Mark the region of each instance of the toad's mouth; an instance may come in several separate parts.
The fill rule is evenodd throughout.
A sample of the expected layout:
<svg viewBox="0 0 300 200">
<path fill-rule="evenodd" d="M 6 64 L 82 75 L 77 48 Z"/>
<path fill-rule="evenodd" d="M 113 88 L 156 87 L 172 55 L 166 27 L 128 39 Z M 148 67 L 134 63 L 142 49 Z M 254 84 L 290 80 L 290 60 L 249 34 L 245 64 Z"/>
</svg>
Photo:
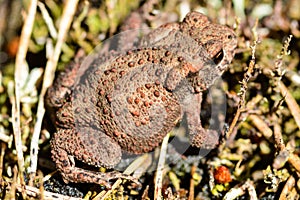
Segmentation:
<svg viewBox="0 0 300 200">
<path fill-rule="evenodd" d="M 222 49 L 220 49 L 220 52 L 219 50 L 213 58 L 214 63 L 217 65 L 221 62 L 224 56 L 224 53 Z"/>
</svg>

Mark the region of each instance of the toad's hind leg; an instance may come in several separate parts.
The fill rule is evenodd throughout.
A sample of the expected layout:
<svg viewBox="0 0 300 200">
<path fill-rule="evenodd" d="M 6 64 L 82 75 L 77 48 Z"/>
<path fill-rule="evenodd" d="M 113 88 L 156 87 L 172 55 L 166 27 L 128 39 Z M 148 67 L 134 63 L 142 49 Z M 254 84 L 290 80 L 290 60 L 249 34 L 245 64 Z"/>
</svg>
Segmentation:
<svg viewBox="0 0 300 200">
<path fill-rule="evenodd" d="M 72 182 L 90 183 L 94 183 L 103 185 L 108 188 L 112 187 L 108 181 L 115 179 L 120 178 L 128 179 L 133 181 L 138 184 L 139 184 L 136 179 L 130 176 L 121 173 L 116 171 L 113 171 L 105 173 L 84 169 L 75 166 L 75 160 L 79 160 L 85 163 L 90 165 L 101 166 L 105 166 L 110 168 L 120 161 L 121 157 L 121 151 L 120 147 L 104 134 L 98 134 L 94 131 L 89 130 L 92 128 L 86 128 L 85 130 L 90 133 L 89 137 L 90 139 L 83 137 L 81 138 L 80 134 L 70 129 L 59 129 L 54 135 L 51 141 L 52 151 L 52 158 L 61 174 L 65 183 Z M 81 141 L 84 139 L 88 140 L 84 142 Z M 86 146 L 87 142 L 90 145 Z M 95 152 L 99 152 L 96 155 Z M 91 134 L 94 132 L 95 134 Z"/>
</svg>

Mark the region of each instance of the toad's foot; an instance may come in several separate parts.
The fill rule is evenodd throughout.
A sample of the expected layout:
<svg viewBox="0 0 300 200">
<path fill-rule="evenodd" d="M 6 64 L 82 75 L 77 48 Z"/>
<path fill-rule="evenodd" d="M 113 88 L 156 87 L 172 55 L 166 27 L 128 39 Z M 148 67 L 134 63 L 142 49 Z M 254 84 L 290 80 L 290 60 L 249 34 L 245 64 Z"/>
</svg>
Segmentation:
<svg viewBox="0 0 300 200">
<path fill-rule="evenodd" d="M 73 182 L 78 183 L 94 183 L 99 184 L 104 186 L 108 189 L 111 189 L 111 185 L 109 182 L 112 180 L 120 178 L 129 180 L 134 182 L 137 186 L 138 188 L 141 185 L 137 179 L 129 175 L 127 175 L 117 171 L 113 171 L 105 173 L 83 169 L 75 166 L 75 162 L 74 157 L 67 154 L 67 152 L 62 149 L 56 148 L 55 150 L 59 152 L 59 154 L 53 154 L 55 155 L 59 155 L 59 157 L 55 156 L 52 158 L 54 159 L 57 166 L 62 175 L 63 179 L 65 183 Z"/>
<path fill-rule="evenodd" d="M 137 187 L 140 187 L 141 185 L 137 179 L 129 175 L 123 174 L 117 171 L 113 171 L 105 173 L 86 170 L 80 168 L 74 167 L 70 168 L 67 168 L 63 170 L 69 172 L 65 174 L 64 175 L 62 171 L 63 179 L 65 183 L 72 182 L 77 182 L 84 183 L 82 182 L 90 183 L 94 183 L 99 184 L 104 186 L 108 189 L 111 189 L 111 180 L 122 178 L 120 179 L 126 179 L 131 181 L 134 182 Z M 69 173 L 71 169 L 72 173 Z"/>
<path fill-rule="evenodd" d="M 198 133 L 194 134 L 191 134 L 190 132 L 190 138 L 192 146 L 199 147 L 197 148 L 211 149 L 216 148 L 219 144 L 219 135 L 217 131 L 215 130 L 207 129 L 201 128 L 203 127 L 198 127 L 196 132 Z"/>
</svg>

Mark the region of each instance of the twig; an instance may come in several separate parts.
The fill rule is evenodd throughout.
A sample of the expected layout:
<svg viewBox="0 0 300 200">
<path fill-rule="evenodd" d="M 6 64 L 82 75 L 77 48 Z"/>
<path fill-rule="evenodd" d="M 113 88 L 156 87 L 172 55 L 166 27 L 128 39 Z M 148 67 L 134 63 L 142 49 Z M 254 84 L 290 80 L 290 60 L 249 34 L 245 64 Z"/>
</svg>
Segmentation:
<svg viewBox="0 0 300 200">
<path fill-rule="evenodd" d="M 37 4 L 37 0 L 31 0 L 29 6 L 28 15 L 27 15 L 22 29 L 19 46 L 18 51 L 16 56 L 15 71 L 14 77 L 15 81 L 15 98 L 12 98 L 12 120 L 14 135 L 16 149 L 17 153 L 18 165 L 19 170 L 18 170 L 21 183 L 23 185 L 25 184 L 23 175 L 24 169 L 24 159 L 22 149 L 22 145 L 20 123 L 20 94 L 23 81 L 24 77 L 24 71 L 27 71 L 26 57 L 27 51 L 35 17 Z"/>
<path fill-rule="evenodd" d="M 144 154 L 135 160 L 127 167 L 123 173 L 127 175 L 129 175 L 131 174 L 145 162 L 150 157 L 149 154 Z M 101 192 L 94 198 L 95 200 L 98 199 L 107 199 L 108 197 L 111 193 L 113 191 L 122 183 L 122 179 L 118 179 L 112 186 L 112 188 L 110 190 Z"/>
<path fill-rule="evenodd" d="M 287 198 L 290 197 L 291 191 L 294 188 L 295 184 L 295 178 L 292 176 L 290 176 L 287 181 L 280 195 L 279 200 L 291 199 L 295 199 L 293 198 Z"/>
<path fill-rule="evenodd" d="M 233 188 L 227 193 L 226 194 L 223 199 L 226 200 L 236 199 L 238 197 L 244 195 L 246 190 L 248 190 L 249 196 L 250 196 L 250 200 L 258 200 L 254 185 L 252 184 L 255 184 L 251 181 L 247 180 L 244 184 L 237 188 Z"/>
<path fill-rule="evenodd" d="M 300 109 L 298 104 L 294 98 L 281 80 L 281 79 L 285 72 L 282 68 L 283 60 L 282 62 L 283 57 L 290 54 L 290 52 L 288 49 L 290 43 L 293 36 L 289 36 L 285 42 L 280 53 L 277 57 L 275 64 L 274 76 L 278 79 L 278 83 L 277 85 L 279 89 L 281 94 L 284 98 L 290 111 L 292 116 L 293 116 L 298 127 L 300 130 Z M 277 123 L 277 117 L 275 113 L 273 113 L 272 118 L 274 126 L 274 135 L 275 143 L 280 152 L 279 152 L 278 156 L 282 152 L 289 152 L 288 158 L 287 160 L 300 174 L 300 159 L 298 155 L 293 153 L 293 149 L 288 149 L 284 143 L 283 140 L 282 132 L 280 127 Z"/>
<path fill-rule="evenodd" d="M 288 107 L 290 111 L 292 116 L 293 116 L 298 127 L 300 130 L 300 109 L 298 104 L 294 98 L 288 90 L 282 81 L 280 81 L 278 86 L 279 86 L 280 91 L 283 97 L 284 95 L 285 97 L 285 102 L 286 102 Z"/>
<path fill-rule="evenodd" d="M 13 135 L 6 135 L 4 131 L 4 130 L 5 129 L 0 127 L 0 140 L 6 143 L 11 146 L 11 145 L 13 141 Z"/>
<path fill-rule="evenodd" d="M 292 149 L 288 149 L 284 143 L 283 141 L 282 132 L 279 125 L 277 123 L 277 118 L 275 114 L 273 114 L 272 119 L 274 126 L 274 138 L 275 144 L 279 150 L 278 156 L 279 154 L 280 156 L 280 152 L 289 152 L 287 160 L 300 174 L 300 159 L 298 155 L 294 154 Z M 274 160 L 273 167 L 277 168 L 275 167 L 278 165 L 274 162 L 278 159 L 275 158 Z"/>
<path fill-rule="evenodd" d="M 0 170 L 0 183 L 2 181 L 3 167 L 4 161 L 3 163 L 6 148 L 6 144 L 2 143 L 1 142 L 1 146 L 0 161 L 0 167 L 1 165 Z"/>
<path fill-rule="evenodd" d="M 270 128 L 269 127 L 264 120 L 262 120 L 260 116 L 252 114 L 248 116 L 248 118 L 255 126 L 260 132 L 261 133 L 265 136 L 264 137 L 268 139 L 268 138 L 272 137 L 273 133 L 272 129 Z"/>
<path fill-rule="evenodd" d="M 281 151 L 285 150 L 285 146 L 281 132 L 281 128 L 279 124 L 277 124 L 277 115 L 276 117 L 273 113 L 272 120 L 274 123 L 274 137 L 275 143 L 277 147 L 277 150 L 278 148 L 280 152 Z"/>
<path fill-rule="evenodd" d="M 64 8 L 60 24 L 59 29 L 57 40 L 53 54 L 49 58 L 46 65 L 42 88 L 40 93 L 37 111 L 37 118 L 31 142 L 30 149 L 30 154 L 31 164 L 29 169 L 29 173 L 31 173 L 30 181 L 32 181 L 35 174 L 37 168 L 38 148 L 38 140 L 40 136 L 41 128 L 43 117 L 45 113 L 44 103 L 44 99 L 46 92 L 48 88 L 53 83 L 56 68 L 60 53 L 61 53 L 61 48 L 64 42 L 69 29 L 78 4 L 78 0 L 67 0 Z"/>
<path fill-rule="evenodd" d="M 16 198 L 16 189 L 18 174 L 18 169 L 16 165 L 13 168 L 13 177 L 12 181 L 11 188 L 8 193 L 7 195 L 10 195 L 5 197 L 5 198 L 16 199 L 15 196 Z M 21 188 L 21 192 L 23 193 L 26 192 L 22 189 Z M 22 195 L 25 196 L 27 195 Z M 20 187 L 22 188 L 24 187 Z"/>
<path fill-rule="evenodd" d="M 292 152 L 289 156 L 288 161 L 298 172 L 299 174 L 300 172 L 300 160 L 299 156 L 293 153 Z"/>
<path fill-rule="evenodd" d="M 226 138 L 229 138 L 233 130 L 236 125 L 243 110 L 245 106 L 245 102 L 246 92 L 248 87 L 247 86 L 249 80 L 252 76 L 253 70 L 254 72 L 255 62 L 255 52 L 257 41 L 254 41 L 254 45 L 251 47 L 252 51 L 252 58 L 251 60 L 248 68 L 241 83 L 241 87 L 240 91 L 239 96 L 240 99 L 238 104 L 238 108 L 236 112 L 235 116 L 231 124 L 230 125 L 228 132 L 226 134 Z"/>
<path fill-rule="evenodd" d="M 157 170 L 155 178 L 155 184 L 154 195 L 154 199 L 161 200 L 162 198 L 162 188 L 163 172 L 166 156 L 167 152 L 167 148 L 168 142 L 170 135 L 170 133 L 168 133 L 164 138 L 161 147 L 160 155 L 158 163 Z"/>
<path fill-rule="evenodd" d="M 194 194 L 195 196 L 194 192 L 195 186 L 194 181 L 195 183 L 194 179 L 194 175 L 196 171 L 196 167 L 197 168 L 195 164 L 194 163 L 191 169 L 191 176 L 190 180 L 189 195 L 188 200 L 194 200 Z"/>
</svg>

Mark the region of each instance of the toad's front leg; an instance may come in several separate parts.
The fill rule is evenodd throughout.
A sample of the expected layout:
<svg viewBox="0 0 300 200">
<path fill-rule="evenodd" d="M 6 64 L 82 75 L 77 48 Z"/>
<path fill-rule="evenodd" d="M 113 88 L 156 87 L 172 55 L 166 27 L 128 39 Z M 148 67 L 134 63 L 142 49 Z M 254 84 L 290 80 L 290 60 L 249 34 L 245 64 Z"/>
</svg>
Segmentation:
<svg viewBox="0 0 300 200">
<path fill-rule="evenodd" d="M 187 122 L 190 139 L 192 146 L 195 146 L 199 148 L 206 148 L 210 149 L 214 148 L 218 145 L 219 141 L 219 136 L 216 130 L 206 129 L 203 128 L 201 124 L 200 114 L 201 108 L 202 97 L 202 93 L 198 93 L 190 96 L 193 98 L 188 98 L 190 99 L 183 104 L 184 108 L 187 119 Z"/>
</svg>

